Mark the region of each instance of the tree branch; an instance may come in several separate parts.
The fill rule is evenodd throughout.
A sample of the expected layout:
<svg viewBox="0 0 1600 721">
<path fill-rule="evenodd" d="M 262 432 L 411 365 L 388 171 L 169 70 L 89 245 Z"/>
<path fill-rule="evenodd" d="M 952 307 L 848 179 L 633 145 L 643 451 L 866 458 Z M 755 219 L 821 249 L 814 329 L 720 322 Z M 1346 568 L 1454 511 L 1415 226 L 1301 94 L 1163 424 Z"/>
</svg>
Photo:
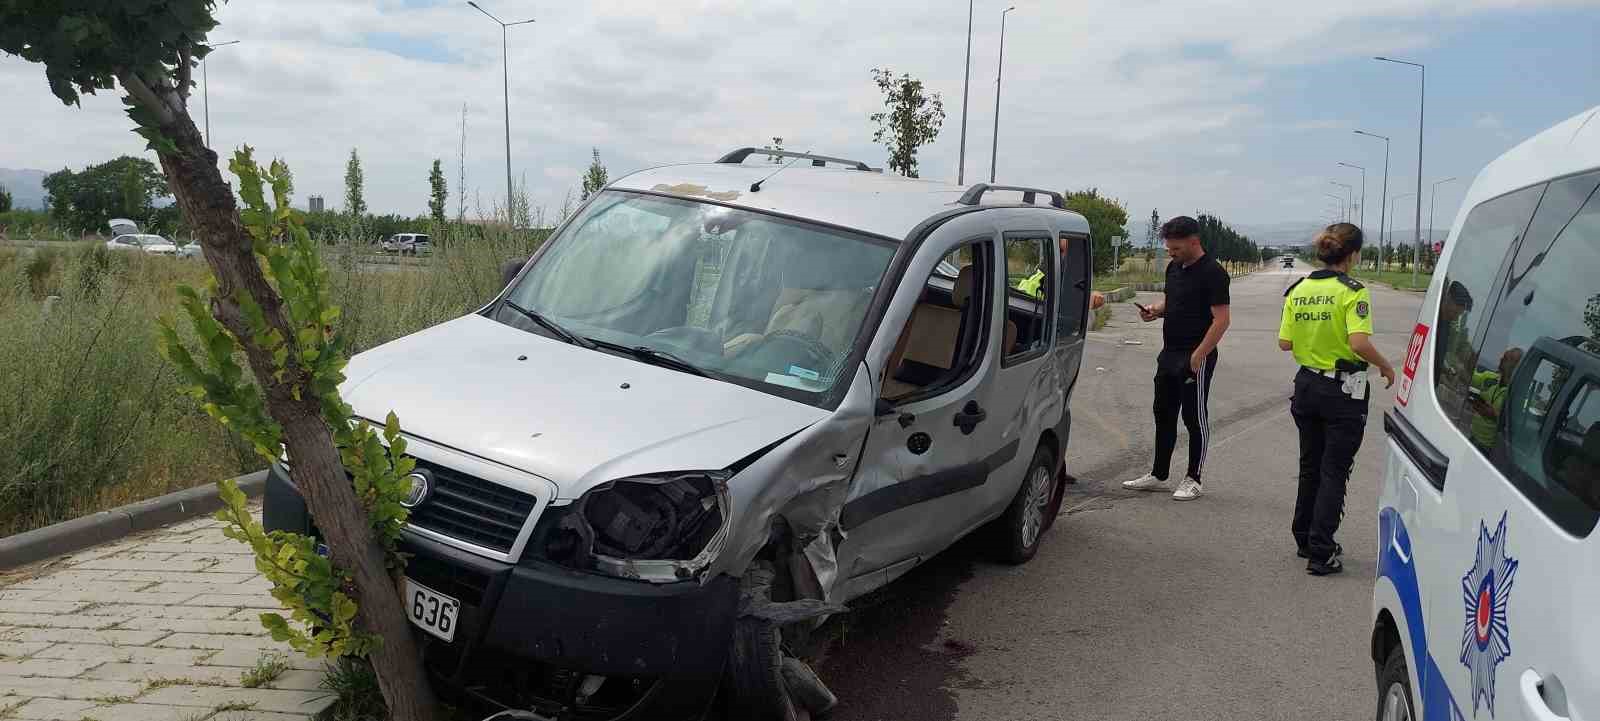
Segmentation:
<svg viewBox="0 0 1600 721">
<path fill-rule="evenodd" d="M 192 53 L 188 43 L 184 43 L 179 49 L 180 61 L 177 71 L 177 88 L 179 96 L 185 106 L 190 95 L 192 78 Z"/>
<path fill-rule="evenodd" d="M 118 80 L 138 104 L 155 114 L 164 126 L 176 122 L 176 112 L 146 84 L 138 74 L 130 69 L 118 68 L 115 74 Z"/>
</svg>

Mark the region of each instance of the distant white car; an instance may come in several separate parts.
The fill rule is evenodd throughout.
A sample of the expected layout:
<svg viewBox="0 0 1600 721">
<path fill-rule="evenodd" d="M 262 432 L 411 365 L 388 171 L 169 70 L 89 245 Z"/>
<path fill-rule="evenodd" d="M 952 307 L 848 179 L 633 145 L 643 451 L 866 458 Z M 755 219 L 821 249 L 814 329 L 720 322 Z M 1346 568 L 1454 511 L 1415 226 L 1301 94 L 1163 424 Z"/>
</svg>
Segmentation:
<svg viewBox="0 0 1600 721">
<path fill-rule="evenodd" d="M 201 257 L 201 245 L 196 241 L 192 241 L 185 245 L 178 246 L 175 255 L 181 258 Z"/>
<path fill-rule="evenodd" d="M 178 254 L 178 247 L 171 241 L 161 236 L 152 234 L 123 234 L 115 237 L 106 243 L 107 248 L 112 250 L 131 251 L 141 251 L 149 254 L 174 256 Z"/>
<path fill-rule="evenodd" d="M 407 233 L 391 235 L 380 244 L 383 251 L 405 255 L 411 255 L 426 254 L 431 252 L 431 237 L 425 234 Z"/>
</svg>

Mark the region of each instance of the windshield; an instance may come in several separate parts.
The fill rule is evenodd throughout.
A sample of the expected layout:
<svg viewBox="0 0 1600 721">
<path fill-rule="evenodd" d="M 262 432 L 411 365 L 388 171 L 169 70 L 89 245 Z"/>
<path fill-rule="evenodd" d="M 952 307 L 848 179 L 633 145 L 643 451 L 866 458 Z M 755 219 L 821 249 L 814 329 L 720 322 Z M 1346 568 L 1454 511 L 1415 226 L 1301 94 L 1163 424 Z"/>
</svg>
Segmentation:
<svg viewBox="0 0 1600 721">
<path fill-rule="evenodd" d="M 839 380 L 874 293 L 894 253 L 893 243 L 837 230 L 706 203 L 608 190 L 588 205 L 511 291 L 507 298 L 580 336 L 626 348 L 647 347 L 674 355 L 717 378 L 815 404 Z M 514 308 L 498 307 L 492 315 L 502 322 L 534 332 L 547 332 Z"/>
</svg>

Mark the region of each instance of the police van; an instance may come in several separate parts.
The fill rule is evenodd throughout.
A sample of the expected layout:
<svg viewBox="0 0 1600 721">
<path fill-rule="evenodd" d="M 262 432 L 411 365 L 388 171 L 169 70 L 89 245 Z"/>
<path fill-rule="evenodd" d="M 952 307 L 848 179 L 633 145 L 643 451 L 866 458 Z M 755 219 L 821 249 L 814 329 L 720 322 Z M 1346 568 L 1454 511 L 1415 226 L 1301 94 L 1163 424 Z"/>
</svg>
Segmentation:
<svg viewBox="0 0 1600 721">
<path fill-rule="evenodd" d="M 1393 409 L 1384 419 L 1390 452 L 1380 498 L 1380 549 L 1374 593 L 1371 651 L 1377 674 L 1377 719 L 1600 720 L 1600 538 L 1594 533 L 1600 514 L 1600 145 L 1600 106 L 1542 132 L 1493 161 L 1477 176 L 1462 205 L 1411 338 Z"/>
</svg>

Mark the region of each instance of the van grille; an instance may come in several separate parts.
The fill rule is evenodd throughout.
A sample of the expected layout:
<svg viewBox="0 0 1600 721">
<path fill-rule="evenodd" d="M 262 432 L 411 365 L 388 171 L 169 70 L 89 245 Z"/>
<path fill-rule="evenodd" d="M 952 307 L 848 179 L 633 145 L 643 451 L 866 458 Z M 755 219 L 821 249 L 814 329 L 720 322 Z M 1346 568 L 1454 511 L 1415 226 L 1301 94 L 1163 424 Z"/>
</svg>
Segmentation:
<svg viewBox="0 0 1600 721">
<path fill-rule="evenodd" d="M 432 491 L 426 501 L 411 511 L 409 522 L 414 526 L 504 553 L 509 553 L 537 502 L 534 496 L 453 470 L 449 468 L 417 459 L 417 468 L 431 471 L 433 478 Z"/>
</svg>

